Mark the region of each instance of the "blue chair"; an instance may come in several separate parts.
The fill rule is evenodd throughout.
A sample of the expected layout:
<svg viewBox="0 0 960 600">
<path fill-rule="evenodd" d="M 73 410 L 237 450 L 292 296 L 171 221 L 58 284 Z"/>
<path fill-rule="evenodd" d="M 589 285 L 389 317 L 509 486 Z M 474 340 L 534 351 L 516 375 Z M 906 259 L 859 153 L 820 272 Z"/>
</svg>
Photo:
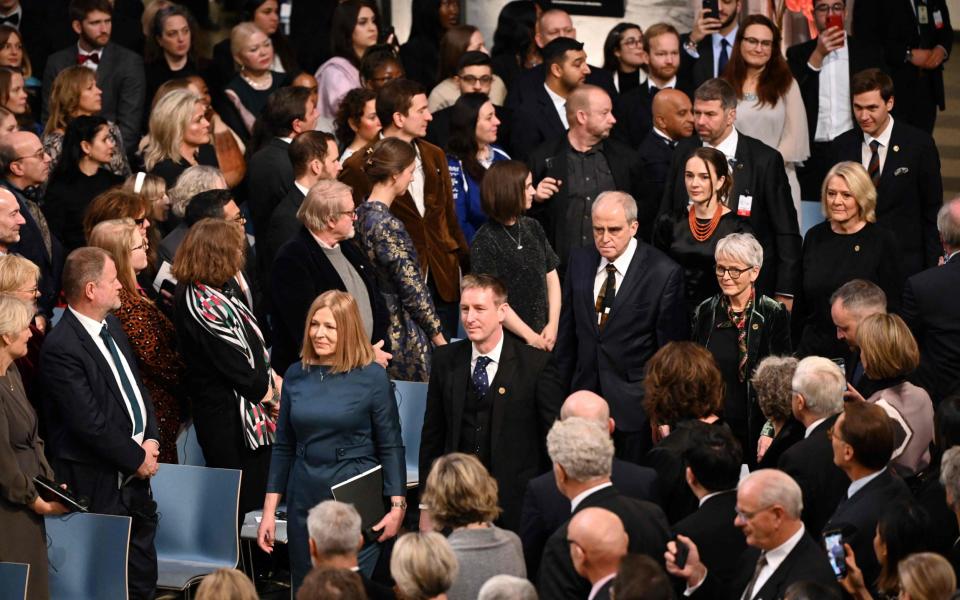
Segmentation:
<svg viewBox="0 0 960 600">
<path fill-rule="evenodd" d="M 158 559 L 158 588 L 184 591 L 210 573 L 221 568 L 235 569 L 239 561 L 238 522 L 238 508 L 241 471 L 231 469 L 220 469 L 183 465 L 162 464 L 151 482 L 159 518 L 155 541 Z"/>
<path fill-rule="evenodd" d="M 26 597 L 28 580 L 30 565 L 25 563 L 0 562 L 0 600 L 24 600 Z"/>
<path fill-rule="evenodd" d="M 102 600 L 128 599 L 127 578 L 128 549 L 131 527 L 131 517 L 88 513 L 73 513 L 57 517 L 49 516 L 45 517 L 46 534 L 50 541 L 48 551 L 50 600 L 73 600 L 77 599 Z"/>
<path fill-rule="evenodd" d="M 801 231 L 801 235 L 805 237 L 807 231 L 825 220 L 820 202 L 801 201 L 801 220 L 802 226 Z"/>
<path fill-rule="evenodd" d="M 405 446 L 405 458 L 407 473 L 407 487 L 414 487 L 419 484 L 419 455 L 421 436 L 424 420 L 428 383 L 393 381 L 400 419 L 402 439 Z"/>
<path fill-rule="evenodd" d="M 187 427 L 182 430 L 178 436 L 177 443 L 178 462 L 182 465 L 205 466 L 205 461 L 202 450 L 199 444 L 194 424 L 190 421 Z"/>
</svg>

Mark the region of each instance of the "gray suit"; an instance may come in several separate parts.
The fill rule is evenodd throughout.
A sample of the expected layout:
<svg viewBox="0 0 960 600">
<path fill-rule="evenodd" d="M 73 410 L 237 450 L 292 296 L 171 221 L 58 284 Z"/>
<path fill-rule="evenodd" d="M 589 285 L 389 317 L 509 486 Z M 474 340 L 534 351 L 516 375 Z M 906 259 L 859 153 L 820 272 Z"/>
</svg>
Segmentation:
<svg viewBox="0 0 960 600">
<path fill-rule="evenodd" d="M 124 149 L 129 154 L 136 148 L 140 140 L 140 129 L 145 100 L 146 83 L 142 58 L 133 52 L 110 41 L 103 49 L 96 73 L 96 84 L 102 91 L 102 116 L 118 125 L 122 133 Z M 48 59 L 43 75 L 42 104 L 43 108 L 42 121 L 45 123 L 49 115 L 49 100 L 54 79 L 62 70 L 77 64 L 78 46 L 74 44 L 51 55 Z"/>
</svg>

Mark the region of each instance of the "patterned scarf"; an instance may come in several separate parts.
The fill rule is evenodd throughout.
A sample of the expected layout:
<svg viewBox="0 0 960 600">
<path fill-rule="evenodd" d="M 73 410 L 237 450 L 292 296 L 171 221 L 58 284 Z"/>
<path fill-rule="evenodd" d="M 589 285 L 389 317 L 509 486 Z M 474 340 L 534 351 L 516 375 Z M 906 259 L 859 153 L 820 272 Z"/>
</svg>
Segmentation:
<svg viewBox="0 0 960 600">
<path fill-rule="evenodd" d="M 189 315 L 208 333 L 243 355 L 252 370 L 255 366 L 255 351 L 262 352 L 265 363 L 269 365 L 269 357 L 266 351 L 262 334 L 251 311 L 242 301 L 209 286 L 196 282 L 187 289 L 187 307 Z M 244 440 L 248 448 L 254 450 L 264 445 L 272 444 L 275 438 L 276 424 L 270 415 L 270 406 L 261 399 L 246 399 L 234 390 L 243 424 L 244 432 Z M 258 349 L 252 348 L 246 334 L 244 323 L 255 333 L 260 344 Z M 269 386 L 276 396 L 272 369 L 268 369 Z"/>
<path fill-rule="evenodd" d="M 739 313 L 735 313 L 728 297 L 724 296 L 722 305 L 725 309 L 728 320 L 717 323 L 717 329 L 732 327 L 737 330 L 738 361 L 738 378 L 741 383 L 745 381 L 746 377 L 746 369 L 748 360 L 747 327 L 748 316 L 752 311 L 755 296 L 755 292 L 752 290 L 747 304 L 744 310 Z"/>
</svg>

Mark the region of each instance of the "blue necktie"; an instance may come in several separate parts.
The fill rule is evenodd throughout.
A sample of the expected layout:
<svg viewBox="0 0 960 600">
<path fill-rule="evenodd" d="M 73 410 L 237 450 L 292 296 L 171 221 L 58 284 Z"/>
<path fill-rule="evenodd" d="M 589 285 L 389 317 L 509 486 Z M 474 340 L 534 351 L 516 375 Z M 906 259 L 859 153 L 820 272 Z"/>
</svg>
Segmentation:
<svg viewBox="0 0 960 600">
<path fill-rule="evenodd" d="M 729 42 L 725 38 L 721 38 L 721 51 L 718 58 L 717 77 L 722 77 L 727 64 L 729 60 L 729 55 L 728 50 Z"/>
<path fill-rule="evenodd" d="M 101 330 L 100 335 L 104 342 L 111 356 L 118 373 L 123 392 L 131 408 L 134 424 L 134 435 L 141 433 L 143 430 L 143 419 L 137 399 L 131 383 L 127 375 L 116 344 L 105 323 Z"/>
<path fill-rule="evenodd" d="M 486 394 L 489 387 L 489 383 L 486 368 L 488 364 L 493 361 L 489 357 L 483 356 L 478 356 L 472 376 L 472 381 L 478 397 L 483 398 Z"/>
</svg>

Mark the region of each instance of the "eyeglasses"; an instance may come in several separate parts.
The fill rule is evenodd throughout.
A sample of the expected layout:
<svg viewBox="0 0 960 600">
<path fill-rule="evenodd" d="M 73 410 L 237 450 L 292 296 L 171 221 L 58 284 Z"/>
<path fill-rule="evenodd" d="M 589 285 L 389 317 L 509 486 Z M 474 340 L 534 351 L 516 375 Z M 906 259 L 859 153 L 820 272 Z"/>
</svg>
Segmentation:
<svg viewBox="0 0 960 600">
<path fill-rule="evenodd" d="M 756 38 L 750 37 L 746 37 L 741 41 L 747 45 L 755 48 L 759 46 L 760 47 L 765 50 L 768 50 L 772 48 L 773 42 L 772 40 L 760 40 Z"/>
<path fill-rule="evenodd" d="M 29 158 L 33 158 L 43 161 L 45 154 L 45 149 L 41 146 L 35 153 L 17 157 L 14 161 L 24 160 Z"/>
<path fill-rule="evenodd" d="M 775 505 L 769 505 L 750 512 L 752 511 L 747 511 L 737 508 L 735 511 L 736 515 L 743 521 L 750 521 L 758 515 L 763 512 L 772 509 Z"/>
<path fill-rule="evenodd" d="M 644 40 L 642 38 L 632 37 L 621 40 L 621 45 L 626 47 L 630 47 L 632 48 L 640 46 Z"/>
<path fill-rule="evenodd" d="M 354 210 L 344 211 L 338 211 L 336 214 L 339 216 L 349 215 L 351 219 L 357 219 L 358 215 L 356 209 L 352 209 Z"/>
<path fill-rule="evenodd" d="M 464 75 L 460 76 L 460 80 L 468 85 L 474 85 L 479 82 L 485 85 L 491 84 L 493 80 L 493 76 L 489 75 L 486 75 L 478 77 L 473 75 Z"/>
<path fill-rule="evenodd" d="M 815 7 L 814 12 L 819 14 L 836 13 L 841 13 L 841 14 L 845 12 L 845 5 L 841 3 L 836 3 L 832 5 L 824 4 Z"/>
<path fill-rule="evenodd" d="M 28 294 L 35 297 L 40 295 L 39 289 L 36 285 L 35 287 L 27 289 L 21 290 L 17 290 L 17 293 Z"/>
<path fill-rule="evenodd" d="M 743 269 L 739 269 L 731 267 L 722 267 L 718 265 L 715 268 L 715 273 L 718 278 L 722 278 L 725 274 L 730 276 L 731 279 L 738 280 L 742 274 L 754 268 L 755 267 L 750 267 Z"/>
</svg>

